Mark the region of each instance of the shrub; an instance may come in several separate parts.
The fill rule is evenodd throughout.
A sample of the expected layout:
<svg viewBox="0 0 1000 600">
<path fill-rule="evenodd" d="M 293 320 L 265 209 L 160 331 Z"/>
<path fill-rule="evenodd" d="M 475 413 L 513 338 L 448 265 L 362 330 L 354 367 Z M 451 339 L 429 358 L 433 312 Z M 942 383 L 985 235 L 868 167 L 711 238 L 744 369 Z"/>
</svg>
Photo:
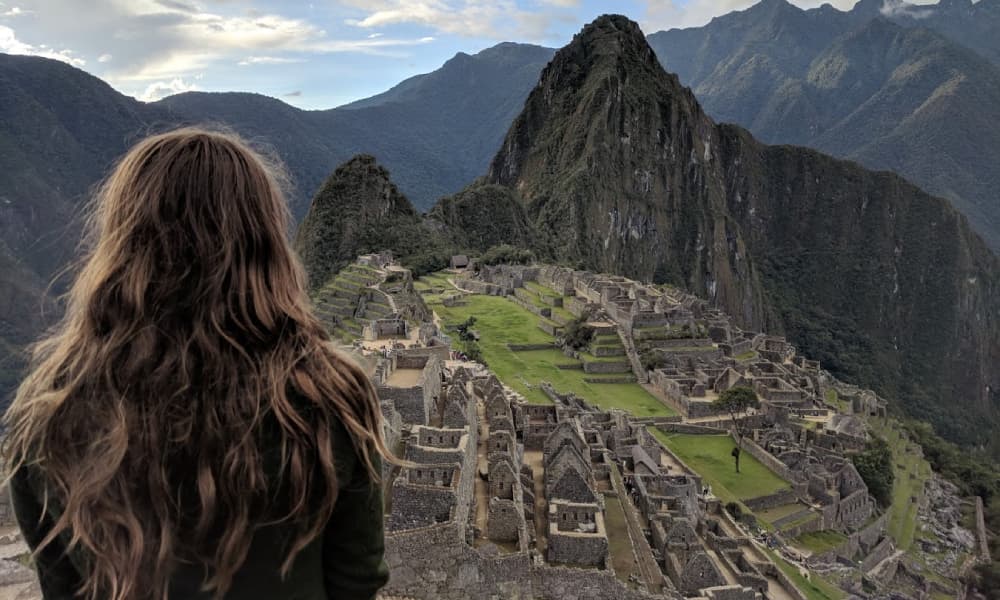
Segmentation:
<svg viewBox="0 0 1000 600">
<path fill-rule="evenodd" d="M 586 320 L 581 317 L 567 323 L 564 329 L 563 336 L 563 343 L 567 346 L 575 350 L 579 350 L 589 345 L 594 337 L 594 329 L 586 324 Z"/>
<path fill-rule="evenodd" d="M 529 249 L 519 248 L 510 245 L 505 244 L 494 246 L 489 249 L 479 258 L 478 263 L 486 265 L 509 264 L 530 264 L 534 262 L 536 258 L 535 253 Z"/>
<path fill-rule="evenodd" d="M 892 489 L 894 481 L 893 463 L 891 450 L 886 441 L 880 438 L 873 438 L 867 445 L 864 451 L 852 456 L 852 460 L 854 464 L 869 490 L 881 506 L 888 506 L 892 501 Z"/>
</svg>

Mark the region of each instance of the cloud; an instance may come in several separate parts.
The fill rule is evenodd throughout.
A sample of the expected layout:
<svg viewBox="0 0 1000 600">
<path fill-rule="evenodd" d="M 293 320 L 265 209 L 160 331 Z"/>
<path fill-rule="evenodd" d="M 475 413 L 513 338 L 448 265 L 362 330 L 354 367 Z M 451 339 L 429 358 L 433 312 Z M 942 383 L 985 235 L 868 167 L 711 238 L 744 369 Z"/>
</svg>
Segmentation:
<svg viewBox="0 0 1000 600">
<path fill-rule="evenodd" d="M 245 59 L 238 62 L 238 66 L 245 66 L 261 64 L 268 65 L 298 63 L 303 62 L 303 59 L 299 58 L 278 57 L 266 56 L 250 56 Z"/>
<path fill-rule="evenodd" d="M 283 97 L 293 98 L 294 97 L 301 97 L 302 95 L 302 91 L 300 90 L 295 90 L 297 91 L 290 92 L 283 95 Z"/>
<path fill-rule="evenodd" d="M 345 24 L 367 29 L 404 24 L 422 25 L 438 32 L 462 36 L 502 40 L 513 39 L 535 41 L 547 40 L 554 35 L 553 26 L 559 23 L 575 23 L 578 17 L 566 9 L 577 6 L 578 0 L 542 0 L 529 10 L 522 8 L 513 0 L 341 0 L 342 4 L 355 8 L 364 14 L 363 18 L 346 19 Z"/>
<path fill-rule="evenodd" d="M 137 98 L 145 102 L 152 102 L 174 94 L 197 90 L 198 86 L 192 83 L 188 84 L 181 78 L 175 78 L 169 81 L 159 81 L 149 84 L 144 92 Z"/>
<path fill-rule="evenodd" d="M 112 55 L 108 53 L 103 53 L 105 54 L 101 54 L 98 58 L 98 62 L 101 63 L 106 63 L 112 60 L 113 56 Z"/>
<path fill-rule="evenodd" d="M 0 14 L 0 17 L 16 17 L 25 16 L 34 12 L 35 11 L 27 10 L 23 9 L 17 6 L 14 6 Z"/>
<path fill-rule="evenodd" d="M 901 0 L 884 0 L 882 7 L 880 9 L 880 13 L 884 16 L 890 18 L 903 17 L 907 17 L 915 19 L 923 19 L 931 16 L 934 12 L 934 8 L 922 8 Z"/>
<path fill-rule="evenodd" d="M 37 56 L 61 61 L 76 67 L 82 67 L 86 64 L 85 60 L 74 56 L 74 52 L 68 49 L 56 50 L 45 45 L 34 46 L 18 40 L 13 29 L 0 24 L 0 52 L 11 54 Z"/>
</svg>

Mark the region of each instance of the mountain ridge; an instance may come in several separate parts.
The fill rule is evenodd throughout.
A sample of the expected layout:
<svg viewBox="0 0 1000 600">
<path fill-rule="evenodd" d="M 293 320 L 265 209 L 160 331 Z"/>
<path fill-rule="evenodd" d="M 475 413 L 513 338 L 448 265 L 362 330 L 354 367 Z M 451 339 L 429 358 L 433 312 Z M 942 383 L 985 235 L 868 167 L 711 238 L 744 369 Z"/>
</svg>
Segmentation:
<svg viewBox="0 0 1000 600">
<path fill-rule="evenodd" d="M 892 169 L 933 193 L 947 198 L 967 215 L 995 252 L 1000 248 L 1000 203 L 993 192 L 1000 183 L 1000 173 L 991 166 L 1000 161 L 1000 121 L 983 108 L 1000 105 L 1000 61 L 993 61 L 943 33 L 933 20 L 886 16 L 876 3 L 860 4 L 847 13 L 831 9 L 801 9 L 781 0 L 775 0 L 717 18 L 703 27 L 652 33 L 649 38 L 665 68 L 678 73 L 716 120 L 744 125 L 765 142 L 804 145 L 879 169 Z M 934 8 L 951 15 L 955 8 Z M 943 15 L 937 24 L 949 22 Z"/>
<path fill-rule="evenodd" d="M 762 145 L 738 125 L 716 124 L 700 109 L 692 92 L 660 68 L 637 25 L 620 16 L 605 16 L 592 23 L 551 61 L 488 171 L 487 182 L 509 187 L 520 195 L 530 219 L 563 261 L 581 256 L 584 268 L 680 285 L 714 301 L 749 328 L 785 332 L 804 352 L 830 365 L 834 373 L 876 389 L 915 415 L 936 423 L 944 435 L 971 444 L 988 444 L 992 439 L 982 423 L 998 423 L 1000 374 L 1000 262 L 947 201 L 927 194 L 894 173 L 870 170 L 802 147 Z M 962 399 L 964 413 L 944 409 L 938 402 L 943 398 Z M 613 57 L 618 48 L 625 49 L 625 57 Z"/>
</svg>

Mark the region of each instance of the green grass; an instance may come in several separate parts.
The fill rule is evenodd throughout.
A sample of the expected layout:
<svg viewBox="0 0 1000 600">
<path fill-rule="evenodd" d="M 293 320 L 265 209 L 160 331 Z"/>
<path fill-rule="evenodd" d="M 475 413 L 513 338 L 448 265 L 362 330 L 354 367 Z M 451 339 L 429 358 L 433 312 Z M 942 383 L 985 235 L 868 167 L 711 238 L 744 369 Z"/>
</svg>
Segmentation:
<svg viewBox="0 0 1000 600">
<path fill-rule="evenodd" d="M 848 412 L 847 407 L 847 402 L 839 397 L 839 395 L 836 390 L 831 388 L 826 391 L 825 398 L 826 403 L 832 407 L 838 410 L 838 412 L 844 413 Z"/>
<path fill-rule="evenodd" d="M 734 357 L 735 360 L 742 361 L 752 359 L 757 356 L 757 352 L 752 350 L 745 352 Z"/>
<path fill-rule="evenodd" d="M 805 509 L 807 507 L 803 504 L 797 503 L 792 503 L 783 505 L 760 511 L 755 513 L 757 517 L 771 523 L 785 517 Z"/>
<path fill-rule="evenodd" d="M 562 296 L 552 289 L 535 282 L 529 281 L 524 283 L 525 288 L 537 294 L 546 296 L 552 298 L 557 298 Z"/>
<path fill-rule="evenodd" d="M 619 363 L 628 364 L 628 357 L 624 355 L 614 356 L 604 356 L 600 357 L 592 355 L 588 352 L 582 351 L 580 355 L 582 362 L 603 363 Z"/>
<path fill-rule="evenodd" d="M 839 600 L 846 597 L 846 594 L 830 583 L 811 572 L 809 581 L 803 577 L 796 566 L 789 563 L 770 549 L 765 549 L 765 551 L 776 565 L 796 586 L 805 595 L 808 600 Z"/>
<path fill-rule="evenodd" d="M 733 459 L 730 454 L 735 444 L 732 439 L 727 435 L 666 434 L 653 427 L 649 430 L 685 463 L 711 485 L 713 493 L 725 502 L 746 500 L 775 493 L 784 489 L 789 489 L 789 484 L 780 478 L 747 452 L 743 452 L 740 459 L 741 473 L 736 473 Z"/>
<path fill-rule="evenodd" d="M 480 333 L 479 347 L 489 368 L 505 383 L 520 393 L 531 403 L 549 403 L 548 399 L 538 385 L 546 380 L 560 393 L 574 393 L 590 403 L 605 409 L 620 408 L 640 417 L 653 416 L 674 416 L 676 412 L 664 405 L 636 383 L 623 384 L 589 383 L 583 380 L 589 376 L 581 370 L 558 369 L 556 365 L 575 362 L 557 349 L 514 352 L 506 344 L 553 343 L 553 337 L 538 328 L 539 317 L 510 300 L 495 296 L 469 295 L 465 306 L 446 307 L 438 301 L 425 295 L 429 305 L 439 315 L 445 327 L 463 322 L 471 315 L 477 318 L 474 328 Z"/>
<path fill-rule="evenodd" d="M 847 540 L 847 536 L 842 533 L 831 530 L 822 530 L 803 534 L 795 538 L 793 543 L 815 554 L 821 554 L 839 546 Z"/>
</svg>

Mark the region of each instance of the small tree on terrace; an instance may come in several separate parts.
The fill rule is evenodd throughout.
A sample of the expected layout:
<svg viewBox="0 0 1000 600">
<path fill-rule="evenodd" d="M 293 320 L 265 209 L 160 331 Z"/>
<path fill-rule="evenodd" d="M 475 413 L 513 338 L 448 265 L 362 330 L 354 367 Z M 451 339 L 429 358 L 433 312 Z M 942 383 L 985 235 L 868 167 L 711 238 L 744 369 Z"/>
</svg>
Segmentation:
<svg viewBox="0 0 1000 600">
<path fill-rule="evenodd" d="M 734 387 L 722 392 L 717 399 L 712 402 L 714 407 L 729 414 L 732 421 L 738 444 L 733 448 L 732 455 L 735 460 L 736 473 L 740 473 L 739 464 L 743 438 L 746 432 L 746 423 L 738 417 L 743 415 L 751 408 L 758 408 L 760 404 L 755 392 L 750 387 Z"/>
</svg>

